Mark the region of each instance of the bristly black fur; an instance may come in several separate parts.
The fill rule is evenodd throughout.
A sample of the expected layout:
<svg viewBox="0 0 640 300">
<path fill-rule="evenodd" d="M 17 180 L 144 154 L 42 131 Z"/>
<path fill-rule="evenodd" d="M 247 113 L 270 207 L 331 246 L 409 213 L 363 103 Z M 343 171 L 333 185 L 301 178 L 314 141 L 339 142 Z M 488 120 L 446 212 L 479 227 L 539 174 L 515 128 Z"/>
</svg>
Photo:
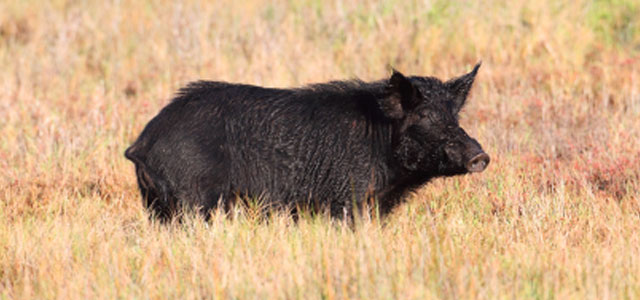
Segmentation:
<svg viewBox="0 0 640 300">
<path fill-rule="evenodd" d="M 251 85 L 204 81 L 194 82 L 179 90 L 176 96 L 145 128 L 138 139 L 125 151 L 125 156 L 134 162 L 144 205 L 156 216 L 164 220 L 171 218 L 183 207 L 194 208 L 206 213 L 217 207 L 228 208 L 238 196 L 259 197 L 271 208 L 295 209 L 300 207 L 325 208 L 335 217 L 351 216 L 354 209 L 375 199 L 382 215 L 388 213 L 411 191 L 435 177 L 464 174 L 471 158 L 482 152 L 481 146 L 458 126 L 457 115 L 468 93 L 477 69 L 472 73 L 445 83 L 431 77 L 406 77 L 395 70 L 392 78 L 368 83 L 356 80 L 331 82 L 290 89 L 265 88 Z"/>
</svg>

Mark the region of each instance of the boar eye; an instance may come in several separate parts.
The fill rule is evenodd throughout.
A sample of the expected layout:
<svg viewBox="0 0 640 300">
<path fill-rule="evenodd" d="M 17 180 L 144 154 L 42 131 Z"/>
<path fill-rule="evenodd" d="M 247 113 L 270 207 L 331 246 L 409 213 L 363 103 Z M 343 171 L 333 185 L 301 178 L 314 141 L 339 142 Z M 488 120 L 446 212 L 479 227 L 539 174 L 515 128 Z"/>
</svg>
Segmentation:
<svg viewBox="0 0 640 300">
<path fill-rule="evenodd" d="M 423 119 L 431 118 L 433 115 L 433 113 L 431 111 L 427 110 L 423 110 L 418 112 L 419 117 Z"/>
</svg>

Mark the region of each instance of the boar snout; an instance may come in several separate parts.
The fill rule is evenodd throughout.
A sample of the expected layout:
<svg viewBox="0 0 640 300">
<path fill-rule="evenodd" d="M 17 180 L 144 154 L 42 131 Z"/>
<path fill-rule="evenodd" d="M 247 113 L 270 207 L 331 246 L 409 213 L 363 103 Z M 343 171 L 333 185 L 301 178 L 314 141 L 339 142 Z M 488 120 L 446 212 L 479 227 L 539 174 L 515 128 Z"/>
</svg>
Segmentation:
<svg viewBox="0 0 640 300">
<path fill-rule="evenodd" d="M 474 139 L 470 137 L 460 129 L 460 133 L 457 139 L 447 144 L 444 149 L 447 157 L 451 163 L 451 167 L 455 169 L 459 174 L 469 172 L 481 172 L 485 170 L 490 161 L 489 155 L 485 153 L 479 143 Z"/>
<path fill-rule="evenodd" d="M 481 153 L 476 155 L 468 161 L 465 165 L 466 169 L 470 172 L 482 172 L 486 168 L 490 161 L 490 159 L 489 155 L 483 152 Z"/>
</svg>

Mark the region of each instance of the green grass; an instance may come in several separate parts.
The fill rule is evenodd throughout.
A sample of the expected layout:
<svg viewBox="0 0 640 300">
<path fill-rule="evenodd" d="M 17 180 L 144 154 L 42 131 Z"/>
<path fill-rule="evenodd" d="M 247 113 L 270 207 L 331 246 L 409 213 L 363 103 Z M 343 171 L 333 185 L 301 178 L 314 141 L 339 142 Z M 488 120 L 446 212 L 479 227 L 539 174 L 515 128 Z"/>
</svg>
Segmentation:
<svg viewBox="0 0 640 300">
<path fill-rule="evenodd" d="M 587 18 L 594 31 L 609 43 L 635 46 L 637 51 L 640 46 L 640 19 L 636 16 L 640 15 L 640 3 L 635 1 L 621 0 L 599 0 L 591 2 L 589 9 Z"/>
</svg>

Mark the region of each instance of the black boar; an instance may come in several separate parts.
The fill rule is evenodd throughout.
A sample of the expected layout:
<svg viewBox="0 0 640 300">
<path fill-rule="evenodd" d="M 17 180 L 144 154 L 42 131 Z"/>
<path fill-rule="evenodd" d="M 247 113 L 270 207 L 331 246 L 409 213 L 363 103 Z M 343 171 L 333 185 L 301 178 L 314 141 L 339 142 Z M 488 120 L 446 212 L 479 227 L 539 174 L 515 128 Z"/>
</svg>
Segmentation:
<svg viewBox="0 0 640 300">
<path fill-rule="evenodd" d="M 322 207 L 335 217 L 351 215 L 354 209 L 373 200 L 381 215 L 387 214 L 410 192 L 436 177 L 484 171 L 490 160 L 477 141 L 467 135 L 458 123 L 458 114 L 464 104 L 480 64 L 469 73 L 445 82 L 433 77 L 406 76 L 394 70 L 390 78 L 368 83 L 356 80 L 331 82 L 290 89 L 267 88 L 249 85 L 202 81 L 192 83 L 180 90 L 175 99 L 150 121 L 136 141 L 124 153 L 134 163 L 144 205 L 157 217 L 164 220 L 173 217 L 183 206 L 206 213 L 217 207 L 227 208 L 237 197 L 258 197 L 271 207 L 295 210 L 300 207 Z"/>
</svg>

